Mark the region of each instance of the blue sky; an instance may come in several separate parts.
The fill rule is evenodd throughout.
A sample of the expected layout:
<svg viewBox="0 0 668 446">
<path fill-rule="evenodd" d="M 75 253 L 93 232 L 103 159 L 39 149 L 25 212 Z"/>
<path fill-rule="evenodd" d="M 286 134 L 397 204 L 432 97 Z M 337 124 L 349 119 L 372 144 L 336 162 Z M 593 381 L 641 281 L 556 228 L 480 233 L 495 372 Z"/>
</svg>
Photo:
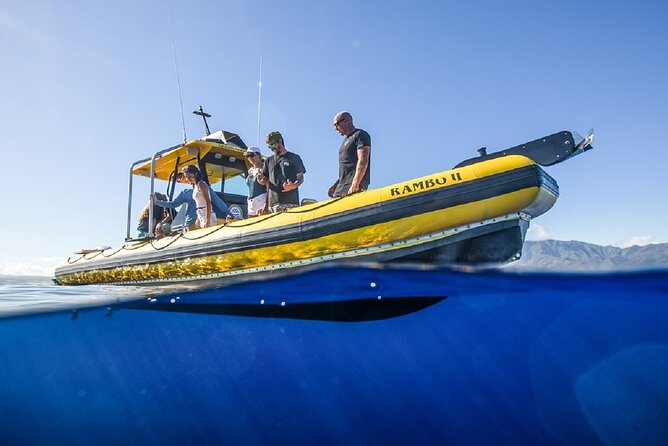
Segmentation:
<svg viewBox="0 0 668 446">
<path fill-rule="evenodd" d="M 483 145 L 495 151 L 562 130 L 596 131 L 595 150 L 547 170 L 560 184 L 561 196 L 552 211 L 534 221 L 532 236 L 623 246 L 633 243 L 668 242 L 668 211 L 664 181 L 667 162 L 668 92 L 668 6 L 658 1 L 537 2 L 533 1 L 403 2 L 224 1 L 166 2 L 0 1 L 0 112 L 8 210 L 16 213 L 1 220 L 0 273 L 35 272 L 81 248 L 121 244 L 125 234 L 128 165 L 182 140 L 182 132 L 169 22 L 172 16 L 188 139 L 202 137 L 203 125 L 191 112 L 201 104 L 212 116 L 210 127 L 238 132 L 249 145 L 256 142 L 258 55 L 263 54 L 262 135 L 277 129 L 284 134 L 287 148 L 301 155 L 308 171 L 300 195 L 322 199 L 336 176 L 340 137 L 332 128 L 332 116 L 343 108 L 352 112 L 356 124 L 372 134 L 372 188 L 450 168 Z"/>
</svg>

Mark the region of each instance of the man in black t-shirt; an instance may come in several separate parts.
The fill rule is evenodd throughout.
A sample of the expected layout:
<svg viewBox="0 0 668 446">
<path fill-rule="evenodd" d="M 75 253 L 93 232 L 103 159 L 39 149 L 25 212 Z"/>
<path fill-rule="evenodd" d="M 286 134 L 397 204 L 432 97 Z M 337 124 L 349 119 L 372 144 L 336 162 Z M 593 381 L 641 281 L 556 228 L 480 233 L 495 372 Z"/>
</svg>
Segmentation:
<svg viewBox="0 0 668 446">
<path fill-rule="evenodd" d="M 283 137 L 277 130 L 268 134 L 266 138 L 266 142 L 269 148 L 273 151 L 273 155 L 266 159 L 262 173 L 258 178 L 258 182 L 262 185 L 269 184 L 268 191 L 268 203 L 270 212 L 276 212 L 293 207 L 299 206 L 299 196 L 298 187 L 304 182 L 305 167 L 299 155 L 287 151 L 285 147 Z"/>
<path fill-rule="evenodd" d="M 329 197 L 340 197 L 366 190 L 369 186 L 370 182 L 370 161 L 371 139 L 369 134 L 364 130 L 355 128 L 351 114 L 345 111 L 341 111 L 334 118 L 334 128 L 345 138 L 340 147 L 339 152 L 339 178 L 328 190 Z"/>
</svg>

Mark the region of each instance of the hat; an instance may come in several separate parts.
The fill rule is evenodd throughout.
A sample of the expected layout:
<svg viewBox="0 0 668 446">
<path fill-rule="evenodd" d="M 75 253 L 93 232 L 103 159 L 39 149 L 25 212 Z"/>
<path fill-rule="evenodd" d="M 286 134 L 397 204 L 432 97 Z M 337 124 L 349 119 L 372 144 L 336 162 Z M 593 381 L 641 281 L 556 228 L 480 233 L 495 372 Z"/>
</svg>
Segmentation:
<svg viewBox="0 0 668 446">
<path fill-rule="evenodd" d="M 266 138 L 266 143 L 270 145 L 278 142 L 282 142 L 284 141 L 282 136 L 280 132 L 276 131 L 272 131 L 274 132 L 269 133 Z"/>
<path fill-rule="evenodd" d="M 261 154 L 260 150 L 258 147 L 252 146 L 250 148 L 249 146 L 245 153 L 246 154 L 254 153 L 259 154 Z"/>
</svg>

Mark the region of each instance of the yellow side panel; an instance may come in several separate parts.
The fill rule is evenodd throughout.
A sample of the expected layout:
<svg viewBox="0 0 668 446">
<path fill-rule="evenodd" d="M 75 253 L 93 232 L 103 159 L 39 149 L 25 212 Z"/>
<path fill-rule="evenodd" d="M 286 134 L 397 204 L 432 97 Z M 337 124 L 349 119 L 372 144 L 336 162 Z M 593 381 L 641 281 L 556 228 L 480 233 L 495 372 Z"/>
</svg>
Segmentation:
<svg viewBox="0 0 668 446">
<path fill-rule="evenodd" d="M 120 267 L 102 271 L 96 270 L 66 275 L 58 278 L 64 284 L 104 283 L 195 276 L 270 266 L 287 262 L 316 258 L 328 255 L 400 241 L 441 231 L 445 229 L 458 227 L 490 218 L 520 211 L 534 200 L 539 189 L 533 187 L 500 196 L 426 213 L 411 216 L 397 220 L 324 236 L 314 239 L 249 250 L 182 260 L 164 262 L 160 264 L 148 264 Z M 398 247 L 387 247 L 387 251 Z"/>
</svg>

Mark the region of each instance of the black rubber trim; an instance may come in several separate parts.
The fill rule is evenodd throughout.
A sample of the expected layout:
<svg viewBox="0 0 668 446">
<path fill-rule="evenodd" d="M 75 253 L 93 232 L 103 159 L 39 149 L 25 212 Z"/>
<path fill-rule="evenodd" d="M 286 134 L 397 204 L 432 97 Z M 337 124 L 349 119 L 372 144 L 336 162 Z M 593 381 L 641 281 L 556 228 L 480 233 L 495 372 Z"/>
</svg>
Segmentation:
<svg viewBox="0 0 668 446">
<path fill-rule="evenodd" d="M 409 216 L 447 208 L 494 197 L 531 187 L 544 186 L 558 196 L 558 187 L 555 181 L 537 165 L 532 165 L 451 186 L 433 189 L 417 194 L 377 203 L 357 209 L 299 223 L 286 225 L 263 232 L 245 234 L 237 238 L 227 238 L 198 246 L 191 246 L 172 249 L 166 252 L 157 252 L 149 257 L 145 254 L 126 256 L 121 260 L 110 259 L 96 264 L 96 270 L 110 269 L 139 263 L 144 264 L 160 263 L 188 258 L 249 250 L 307 240 L 400 219 Z M 90 269 L 90 264 L 66 266 L 57 271 L 58 275 L 86 271 Z"/>
</svg>

